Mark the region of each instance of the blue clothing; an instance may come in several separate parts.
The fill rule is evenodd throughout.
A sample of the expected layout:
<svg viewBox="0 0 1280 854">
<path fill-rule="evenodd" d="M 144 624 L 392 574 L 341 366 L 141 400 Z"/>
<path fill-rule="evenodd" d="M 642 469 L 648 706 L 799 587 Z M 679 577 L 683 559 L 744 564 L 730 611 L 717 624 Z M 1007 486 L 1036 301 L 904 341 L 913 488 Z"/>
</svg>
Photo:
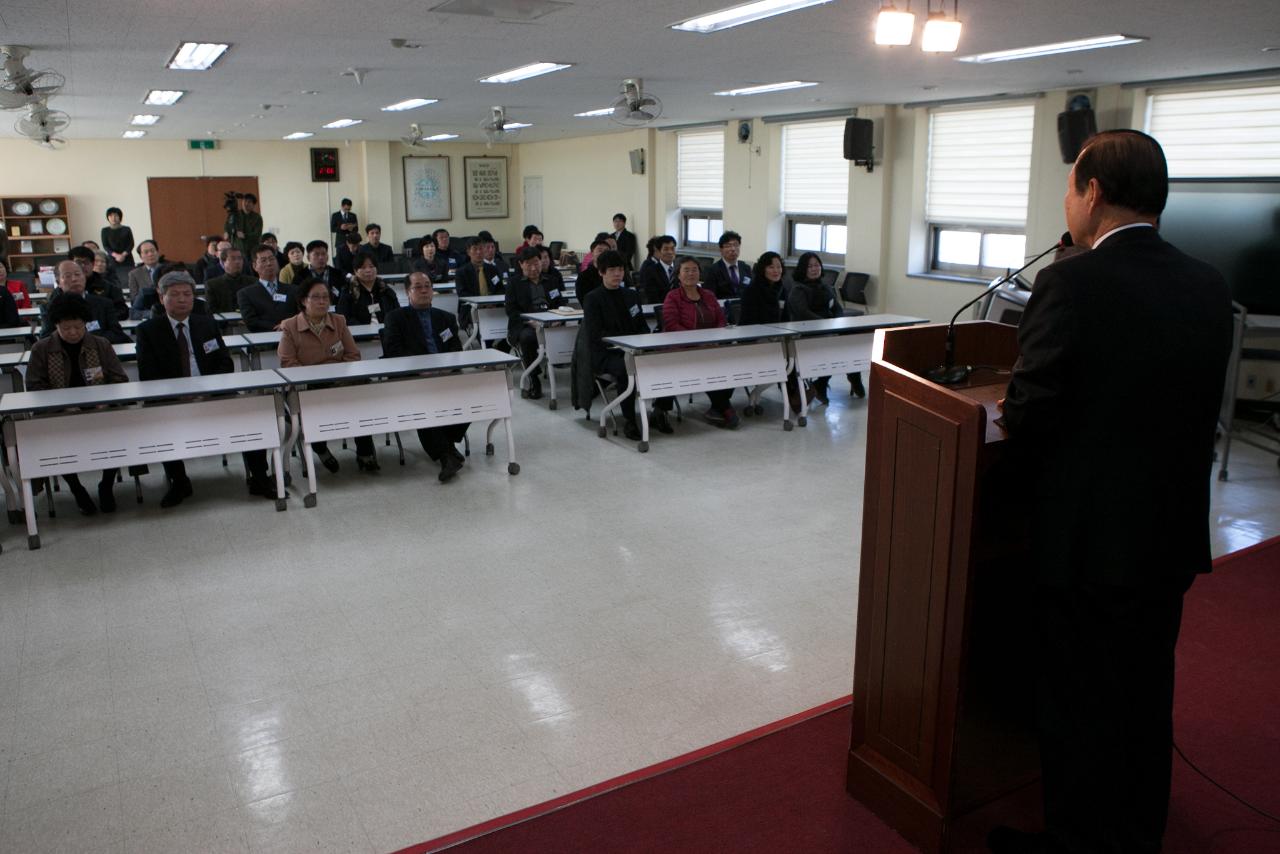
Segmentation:
<svg viewBox="0 0 1280 854">
<path fill-rule="evenodd" d="M 431 319 L 431 308 L 421 310 L 417 309 L 413 309 L 418 318 L 420 324 L 422 328 L 428 352 L 433 354 L 439 352 L 436 342 Z"/>
</svg>

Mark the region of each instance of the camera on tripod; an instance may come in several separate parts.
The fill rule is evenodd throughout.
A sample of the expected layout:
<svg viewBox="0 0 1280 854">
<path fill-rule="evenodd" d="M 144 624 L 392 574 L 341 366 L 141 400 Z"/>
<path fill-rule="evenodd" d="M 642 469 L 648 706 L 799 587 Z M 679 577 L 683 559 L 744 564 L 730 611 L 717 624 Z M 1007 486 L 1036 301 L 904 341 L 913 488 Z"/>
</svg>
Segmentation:
<svg viewBox="0 0 1280 854">
<path fill-rule="evenodd" d="M 229 213 L 235 213 L 238 209 L 238 201 L 244 197 L 242 193 L 232 191 L 224 192 L 224 201 L 223 205 L 225 210 Z"/>
</svg>

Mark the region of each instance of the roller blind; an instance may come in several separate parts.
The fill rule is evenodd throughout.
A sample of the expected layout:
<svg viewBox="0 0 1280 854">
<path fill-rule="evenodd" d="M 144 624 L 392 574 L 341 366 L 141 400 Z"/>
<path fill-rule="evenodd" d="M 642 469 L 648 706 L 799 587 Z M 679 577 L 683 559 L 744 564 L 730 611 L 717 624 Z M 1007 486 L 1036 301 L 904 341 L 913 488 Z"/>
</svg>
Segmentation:
<svg viewBox="0 0 1280 854">
<path fill-rule="evenodd" d="M 680 208 L 719 210 L 723 209 L 724 163 L 724 128 L 717 127 L 713 129 L 682 132 L 677 134 L 677 201 Z"/>
<path fill-rule="evenodd" d="M 1280 85 L 1216 90 L 1153 94 L 1148 97 L 1147 131 L 1162 144 L 1168 164 L 1170 177 L 1196 178 L 1229 177 L 1280 177 Z"/>
<path fill-rule="evenodd" d="M 1034 106 L 1028 103 L 967 109 L 939 110 L 930 113 L 926 199 L 926 217 L 928 222 L 1005 227 L 1025 227 L 1028 196 L 1034 116 Z"/>
<path fill-rule="evenodd" d="M 848 216 L 848 162 L 843 157 L 844 119 L 831 121 L 788 124 L 782 127 L 782 209 L 784 213 Z"/>
</svg>

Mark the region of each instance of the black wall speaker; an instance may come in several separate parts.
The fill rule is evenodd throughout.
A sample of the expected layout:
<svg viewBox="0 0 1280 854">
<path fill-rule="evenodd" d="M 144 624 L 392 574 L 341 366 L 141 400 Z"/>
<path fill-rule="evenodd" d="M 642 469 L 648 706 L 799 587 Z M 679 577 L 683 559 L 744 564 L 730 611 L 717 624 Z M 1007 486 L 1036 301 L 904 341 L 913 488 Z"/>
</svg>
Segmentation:
<svg viewBox="0 0 1280 854">
<path fill-rule="evenodd" d="M 844 138 L 844 158 L 860 165 L 871 163 L 873 154 L 873 121 L 869 119 L 855 118 L 846 119 Z"/>
<path fill-rule="evenodd" d="M 1065 111 L 1057 115 L 1058 135 L 1061 154 L 1064 163 L 1074 163 L 1085 141 L 1098 132 L 1094 111 L 1090 108 Z"/>
</svg>

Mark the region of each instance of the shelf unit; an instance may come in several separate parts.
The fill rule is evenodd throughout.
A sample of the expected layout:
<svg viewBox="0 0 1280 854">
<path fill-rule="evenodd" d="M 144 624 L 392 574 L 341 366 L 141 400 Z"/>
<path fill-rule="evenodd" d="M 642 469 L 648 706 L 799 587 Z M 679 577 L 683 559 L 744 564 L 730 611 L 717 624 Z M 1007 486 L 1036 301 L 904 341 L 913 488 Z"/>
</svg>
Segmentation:
<svg viewBox="0 0 1280 854">
<path fill-rule="evenodd" d="M 7 257 L 9 270 L 38 271 L 41 266 L 55 266 L 74 243 L 70 230 L 67 196 L 41 195 L 0 197 L 0 222 L 7 237 Z M 61 220 L 68 227 L 65 233 L 56 235 L 48 233 L 48 222 L 55 219 Z M 30 205 L 30 213 L 25 215 L 15 214 L 14 207 L 23 203 Z M 42 212 L 41 205 L 49 202 L 56 204 L 56 210 L 51 213 Z"/>
</svg>

